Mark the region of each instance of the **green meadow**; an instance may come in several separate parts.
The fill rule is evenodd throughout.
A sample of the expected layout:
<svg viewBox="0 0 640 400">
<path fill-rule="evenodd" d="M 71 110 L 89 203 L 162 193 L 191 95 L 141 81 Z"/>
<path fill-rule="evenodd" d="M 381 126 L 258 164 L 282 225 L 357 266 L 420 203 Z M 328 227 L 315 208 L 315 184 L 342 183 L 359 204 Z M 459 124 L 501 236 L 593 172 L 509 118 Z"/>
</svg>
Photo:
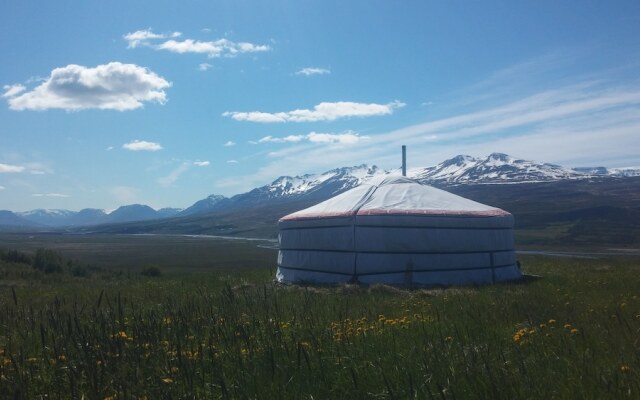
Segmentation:
<svg viewBox="0 0 640 400">
<path fill-rule="evenodd" d="M 326 287 L 274 285 L 276 251 L 266 243 L 234 240 L 139 236 L 16 236 L 3 235 L 0 268 L 0 398 L 33 399 L 185 399 L 190 398 L 323 399 L 348 398 L 431 399 L 640 398 L 640 257 L 577 258 L 527 255 L 519 257 L 524 272 L 535 276 L 518 283 L 485 286 L 407 289 L 380 285 L 364 286 L 346 285 Z M 48 261 L 61 266 L 45 272 Z"/>
</svg>

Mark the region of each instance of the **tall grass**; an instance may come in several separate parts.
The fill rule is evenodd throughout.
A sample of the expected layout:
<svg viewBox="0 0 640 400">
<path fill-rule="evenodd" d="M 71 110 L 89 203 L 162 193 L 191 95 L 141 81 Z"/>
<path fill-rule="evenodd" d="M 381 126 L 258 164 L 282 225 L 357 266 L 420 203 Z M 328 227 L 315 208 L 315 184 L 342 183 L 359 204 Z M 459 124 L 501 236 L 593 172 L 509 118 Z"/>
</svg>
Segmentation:
<svg viewBox="0 0 640 400">
<path fill-rule="evenodd" d="M 525 270 L 543 277 L 526 283 L 480 287 L 408 290 L 382 286 L 301 287 L 272 285 L 273 269 L 262 269 L 177 275 L 174 270 L 153 279 L 137 275 L 87 279 L 65 276 L 52 283 L 35 275 L 20 275 L 20 264 L 4 264 L 1 271 L 5 284 L 0 293 L 0 398 L 8 398 L 198 398 L 417 398 L 436 399 L 499 398 L 640 398 L 640 267 L 635 260 L 588 260 L 530 257 L 522 259 Z"/>
</svg>

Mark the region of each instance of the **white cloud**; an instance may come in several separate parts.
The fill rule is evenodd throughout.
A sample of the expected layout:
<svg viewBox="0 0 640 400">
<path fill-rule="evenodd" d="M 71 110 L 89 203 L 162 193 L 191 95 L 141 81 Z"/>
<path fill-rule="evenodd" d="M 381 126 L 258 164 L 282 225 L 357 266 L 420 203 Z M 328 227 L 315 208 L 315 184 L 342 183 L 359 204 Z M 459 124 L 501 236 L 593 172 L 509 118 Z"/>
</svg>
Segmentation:
<svg viewBox="0 0 640 400">
<path fill-rule="evenodd" d="M 292 143 L 299 142 L 305 139 L 305 135 L 290 135 L 285 137 L 279 138 L 268 136 L 264 137 L 253 143 L 266 143 L 270 142 L 277 143 Z"/>
<path fill-rule="evenodd" d="M 166 176 L 158 179 L 158 183 L 165 187 L 171 186 L 182 174 L 187 171 L 190 167 L 189 163 L 185 163 L 187 162 L 181 164 Z"/>
<path fill-rule="evenodd" d="M 171 39 L 155 46 L 156 49 L 182 54 L 187 53 L 205 54 L 210 58 L 215 58 L 223 56 L 228 57 L 234 57 L 239 54 L 248 53 L 264 52 L 272 50 L 269 45 L 257 45 L 246 42 L 234 42 L 227 39 L 219 39 L 215 41 L 201 41 L 190 39 L 179 41 Z"/>
<path fill-rule="evenodd" d="M 360 136 L 356 133 L 352 133 L 352 132 L 340 134 L 320 133 L 312 132 L 307 135 L 307 139 L 311 142 L 316 143 L 331 143 L 352 144 L 360 142 L 358 141 L 369 139 L 369 136 Z"/>
<path fill-rule="evenodd" d="M 123 37 L 128 43 L 128 48 L 135 48 L 141 45 L 148 46 L 151 40 L 156 40 L 163 39 L 180 37 L 182 33 L 178 32 L 174 32 L 169 34 L 156 34 L 151 31 L 151 29 L 147 29 L 145 30 L 141 30 L 124 35 Z"/>
<path fill-rule="evenodd" d="M 0 163 L 0 173 L 20 173 L 25 172 L 34 175 L 39 175 L 52 174 L 53 170 L 45 164 L 38 162 L 27 162 L 22 165 L 18 165 L 4 164 Z"/>
<path fill-rule="evenodd" d="M 387 104 L 344 102 L 324 102 L 314 106 L 313 110 L 305 109 L 300 109 L 286 112 L 270 113 L 257 111 L 251 112 L 226 112 L 221 115 L 230 117 L 238 121 L 246 121 L 266 123 L 279 122 L 302 122 L 333 121 L 341 118 L 378 116 L 391 114 L 395 110 L 406 105 L 398 100 Z"/>
<path fill-rule="evenodd" d="M 236 145 L 236 142 L 231 141 L 227 141 L 224 145 L 226 147 L 231 147 Z"/>
<path fill-rule="evenodd" d="M 198 69 L 201 71 L 206 71 L 212 67 L 212 65 L 208 63 L 200 63 Z"/>
<path fill-rule="evenodd" d="M 33 197 L 42 197 L 61 198 L 67 198 L 71 196 L 67 195 L 58 193 L 47 193 L 41 194 L 37 193 L 39 194 L 32 194 Z"/>
<path fill-rule="evenodd" d="M 205 54 L 210 58 L 223 57 L 234 57 L 240 54 L 249 53 L 266 52 L 271 50 L 270 45 L 260 45 L 247 42 L 234 42 L 228 39 L 224 38 L 212 41 L 201 41 L 192 39 L 174 40 L 183 35 L 179 32 L 163 34 L 157 34 L 151 31 L 151 29 L 147 29 L 125 34 L 123 37 L 128 43 L 128 48 L 135 48 L 141 46 L 146 46 L 151 47 L 157 50 L 163 50 L 180 54 L 187 53 Z M 209 68 L 208 64 L 201 64 L 199 69 L 204 70 Z M 211 31 L 202 30 L 206 33 Z"/>
<path fill-rule="evenodd" d="M 306 75 L 304 76 L 319 75 L 329 74 L 332 72 L 328 69 L 315 67 L 306 67 L 296 72 L 296 75 Z"/>
<path fill-rule="evenodd" d="M 163 177 L 158 178 L 158 183 L 164 187 L 168 187 L 172 185 L 186 172 L 193 166 L 200 167 L 205 167 L 210 165 L 210 161 L 193 161 L 195 162 L 188 161 L 184 161 L 170 172 L 169 174 Z"/>
<path fill-rule="evenodd" d="M 313 143 L 329 143 L 352 144 L 360 142 L 358 141 L 369 139 L 369 136 L 359 136 L 359 134 L 353 132 L 349 132 L 340 134 L 312 132 L 306 135 L 291 135 L 281 138 L 270 136 L 263 137 L 256 142 L 251 142 L 255 144 L 262 143 L 296 143 L 306 141 Z"/>
<path fill-rule="evenodd" d="M 239 161 L 235 160 L 231 159 L 233 160 L 228 160 L 227 163 L 232 164 L 237 164 L 238 162 Z"/>
<path fill-rule="evenodd" d="M 6 188 L 4 186 L 0 186 L 0 190 L 5 190 Z"/>
<path fill-rule="evenodd" d="M 114 196 L 119 203 L 128 204 L 134 203 L 138 202 L 138 197 L 139 189 L 133 187 L 125 186 L 115 186 L 110 189 L 111 194 Z"/>
<path fill-rule="evenodd" d="M 142 107 L 144 102 L 155 102 L 163 104 L 167 101 L 165 90 L 170 87 L 171 83 L 148 69 L 134 64 L 123 64 L 119 62 L 113 62 L 92 68 L 71 64 L 64 67 L 54 69 L 44 82 L 32 90 L 25 93 L 19 92 L 7 97 L 11 110 L 29 110 L 63 109 L 69 111 L 88 109 L 109 109 L 121 111 L 134 109 Z"/>
<path fill-rule="evenodd" d="M 54 170 L 46 164 L 41 162 L 28 162 L 24 164 L 24 165 L 28 171 L 32 174 L 36 175 L 53 174 Z"/>
<path fill-rule="evenodd" d="M 137 140 L 133 141 L 122 145 L 122 148 L 127 150 L 134 151 L 152 151 L 152 152 L 161 150 L 164 148 L 160 144 L 152 142 Z"/>
<path fill-rule="evenodd" d="M 27 88 L 23 85 L 19 84 L 16 84 L 12 85 L 6 85 L 2 87 L 5 91 L 5 93 L 1 96 L 4 98 L 10 98 L 15 96 L 25 91 L 26 89 Z"/>
<path fill-rule="evenodd" d="M 0 163 L 0 173 L 19 173 L 24 171 L 26 167 L 21 166 L 6 164 L 4 164 Z"/>
<path fill-rule="evenodd" d="M 111 151 L 115 148 L 112 146 L 108 146 L 106 149 L 106 151 Z"/>
</svg>

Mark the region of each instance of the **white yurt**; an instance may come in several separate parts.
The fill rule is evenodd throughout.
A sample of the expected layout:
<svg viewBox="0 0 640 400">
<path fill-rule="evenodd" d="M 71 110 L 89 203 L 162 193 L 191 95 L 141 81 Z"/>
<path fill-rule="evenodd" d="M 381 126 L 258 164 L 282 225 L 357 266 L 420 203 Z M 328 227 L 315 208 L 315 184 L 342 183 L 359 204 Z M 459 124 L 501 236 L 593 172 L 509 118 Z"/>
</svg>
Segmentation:
<svg viewBox="0 0 640 400">
<path fill-rule="evenodd" d="M 279 246 L 277 281 L 288 283 L 344 283 L 348 282 L 423 285 L 481 284 L 518 280 L 521 276 L 515 256 L 513 233 L 514 220 L 510 213 L 420 183 L 405 177 L 392 176 L 373 180 L 316 205 L 281 218 L 279 222 Z"/>
</svg>

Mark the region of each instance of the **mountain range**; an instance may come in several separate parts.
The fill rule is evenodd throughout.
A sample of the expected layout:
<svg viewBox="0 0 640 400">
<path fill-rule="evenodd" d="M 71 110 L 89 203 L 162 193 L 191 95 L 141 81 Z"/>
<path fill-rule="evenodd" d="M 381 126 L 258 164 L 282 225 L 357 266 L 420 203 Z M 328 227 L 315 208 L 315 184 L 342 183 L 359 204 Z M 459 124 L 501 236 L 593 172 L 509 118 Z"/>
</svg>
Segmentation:
<svg viewBox="0 0 640 400">
<path fill-rule="evenodd" d="M 145 205 L 138 204 L 123 206 L 109 213 L 98 209 L 84 209 L 77 212 L 66 210 L 35 210 L 24 212 L 0 211 L 0 228 L 5 230 L 26 229 L 42 230 L 128 223 L 136 221 L 150 221 L 168 219 L 181 219 L 212 213 L 231 213 L 258 207 L 319 202 L 359 185 L 375 177 L 400 173 L 399 170 L 386 170 L 364 164 L 359 166 L 338 168 L 319 174 L 309 174 L 295 177 L 281 176 L 269 184 L 229 198 L 213 194 L 185 209 L 166 208 L 157 210 Z M 450 187 L 473 184 L 505 184 L 610 179 L 640 176 L 640 168 L 613 169 L 602 167 L 568 169 L 562 166 L 519 159 L 500 153 L 494 153 L 482 158 L 460 155 L 430 167 L 408 169 L 407 176 L 424 183 L 440 187 Z"/>
</svg>

